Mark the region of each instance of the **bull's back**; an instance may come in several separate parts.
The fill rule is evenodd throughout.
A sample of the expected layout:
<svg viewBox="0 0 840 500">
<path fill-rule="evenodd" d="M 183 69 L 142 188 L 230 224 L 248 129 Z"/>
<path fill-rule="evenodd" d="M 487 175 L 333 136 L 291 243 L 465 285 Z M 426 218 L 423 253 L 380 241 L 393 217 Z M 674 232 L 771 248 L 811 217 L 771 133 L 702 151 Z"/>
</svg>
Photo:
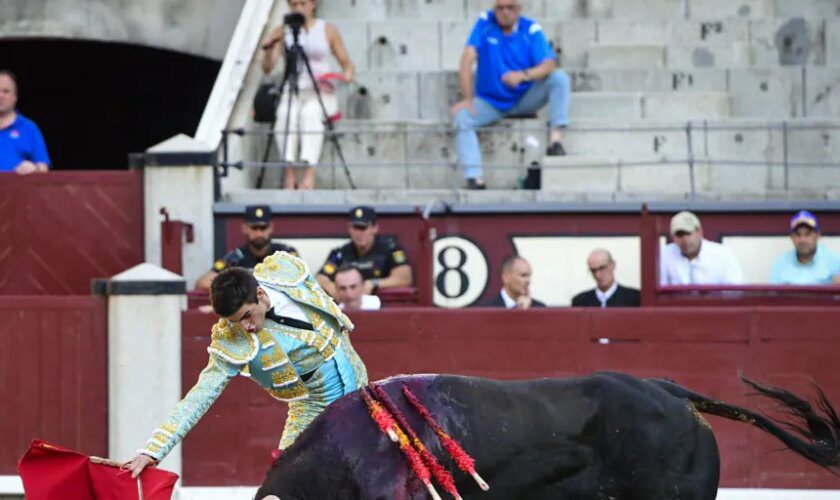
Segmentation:
<svg viewBox="0 0 840 500">
<path fill-rule="evenodd" d="M 686 455 L 671 464 L 660 463 L 660 457 L 673 455 L 673 448 L 682 446 L 672 436 L 695 432 L 685 402 L 646 382 L 623 374 L 599 373 L 584 377 L 519 381 L 501 381 L 450 375 L 421 375 L 389 378 L 381 384 L 408 422 L 436 457 L 454 474 L 464 498 L 598 498 L 599 493 L 614 493 L 619 498 L 696 498 L 649 493 L 666 478 L 685 473 Z M 379 432 L 357 394 L 351 394 L 331 405 L 287 452 L 266 483 L 276 485 L 264 492 L 288 493 L 279 498 L 316 498 L 323 494 L 333 498 L 426 498 L 425 490 L 407 469 L 399 449 Z M 477 468 L 491 484 L 490 493 L 481 493 L 471 478 L 459 472 L 431 430 L 402 396 L 403 384 L 417 396 L 447 433 L 456 438 L 475 459 Z M 330 469 L 334 484 L 311 480 L 312 470 Z"/>
</svg>

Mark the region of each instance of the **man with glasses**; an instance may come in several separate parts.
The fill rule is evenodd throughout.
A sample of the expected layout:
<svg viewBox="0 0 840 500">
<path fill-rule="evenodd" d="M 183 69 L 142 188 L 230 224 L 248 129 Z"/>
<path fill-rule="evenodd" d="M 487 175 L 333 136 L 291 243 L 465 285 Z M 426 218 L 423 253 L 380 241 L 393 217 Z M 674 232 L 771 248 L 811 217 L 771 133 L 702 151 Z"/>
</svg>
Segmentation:
<svg viewBox="0 0 840 500">
<path fill-rule="evenodd" d="M 196 289 L 209 290 L 212 280 L 222 271 L 231 267 L 242 267 L 248 269 L 252 269 L 269 255 L 282 251 L 298 256 L 297 249 L 281 243 L 275 243 L 271 241 L 273 228 L 271 208 L 266 205 L 246 206 L 245 215 L 245 221 L 242 225 L 242 231 L 247 240 L 246 244 L 231 251 L 222 258 L 216 261 L 212 269 L 198 280 L 196 284 Z"/>
<path fill-rule="evenodd" d="M 616 264 L 610 252 L 605 249 L 599 248 L 592 251 L 588 256 L 587 263 L 591 274 L 596 283 L 596 288 L 577 294 L 572 300 L 572 307 L 640 307 L 640 294 L 639 290 L 620 285 L 615 279 L 615 272 Z"/>
<path fill-rule="evenodd" d="M 391 287 L 411 287 L 413 277 L 411 268 L 404 250 L 393 238 L 379 235 L 376 209 L 368 206 L 358 206 L 350 210 L 348 228 L 351 241 L 331 251 L 317 276 L 318 282 L 331 296 L 336 297 L 335 274 L 343 266 L 352 266 L 359 270 L 363 278 L 363 293 L 367 295 L 375 294 L 379 289 Z"/>
<path fill-rule="evenodd" d="M 533 114 L 548 102 L 550 113 L 550 130 L 547 154 L 557 156 L 566 154 L 562 144 L 563 130 L 568 124 L 568 109 L 571 89 L 569 76 L 557 67 L 557 58 L 540 25 L 533 20 L 520 15 L 522 8 L 517 0 L 496 0 L 493 9 L 482 13 L 473 28 L 460 60 L 459 79 L 462 99 L 452 107 L 456 132 L 456 147 L 468 189 L 485 189 L 480 150 L 476 129 L 491 124 L 508 115 Z M 477 68 L 474 82 L 473 67 L 476 62 Z"/>
<path fill-rule="evenodd" d="M 252 271 L 237 267 L 224 270 L 212 281 L 210 294 L 213 310 L 221 317 L 212 329 L 208 363 L 194 386 L 126 466 L 136 478 L 144 468 L 162 460 L 206 413 L 234 376 L 241 375 L 251 379 L 275 398 L 288 403 L 288 414 L 278 448 L 271 453 L 275 460 L 330 403 L 368 384 L 366 368 L 352 346 L 348 335 L 354 325 L 317 283 L 303 261 L 285 252 L 279 252 L 268 257 Z"/>
</svg>

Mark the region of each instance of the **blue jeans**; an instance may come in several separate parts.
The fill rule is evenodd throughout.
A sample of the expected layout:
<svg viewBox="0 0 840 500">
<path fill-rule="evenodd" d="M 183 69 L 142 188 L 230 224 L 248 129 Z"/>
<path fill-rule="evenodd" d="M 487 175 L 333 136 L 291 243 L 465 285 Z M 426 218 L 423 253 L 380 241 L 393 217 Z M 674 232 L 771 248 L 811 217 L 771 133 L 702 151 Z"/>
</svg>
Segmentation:
<svg viewBox="0 0 840 500">
<path fill-rule="evenodd" d="M 571 85 L 568 75 L 558 68 L 544 79 L 536 82 L 513 107 L 506 111 L 500 110 L 478 97 L 473 98 L 473 106 L 477 114 L 472 115 L 469 110 L 463 109 L 454 118 L 454 126 L 456 130 L 456 149 L 465 179 L 483 177 L 481 154 L 476 129 L 493 123 L 506 116 L 513 114 L 532 114 L 549 102 L 550 124 L 554 128 L 568 125 L 568 108 L 570 99 Z"/>
</svg>

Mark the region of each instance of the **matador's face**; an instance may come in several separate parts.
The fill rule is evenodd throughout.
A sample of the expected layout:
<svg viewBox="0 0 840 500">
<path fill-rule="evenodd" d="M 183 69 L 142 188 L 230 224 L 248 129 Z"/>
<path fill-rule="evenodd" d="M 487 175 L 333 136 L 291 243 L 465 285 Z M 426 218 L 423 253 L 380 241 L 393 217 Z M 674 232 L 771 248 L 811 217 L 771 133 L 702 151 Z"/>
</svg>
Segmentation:
<svg viewBox="0 0 840 500">
<path fill-rule="evenodd" d="M 253 303 L 245 303 L 233 314 L 225 318 L 229 321 L 240 325 L 244 329 L 250 333 L 255 333 L 262 329 L 265 321 L 266 313 L 270 306 L 270 301 L 262 288 L 257 287 L 257 302 Z"/>
</svg>

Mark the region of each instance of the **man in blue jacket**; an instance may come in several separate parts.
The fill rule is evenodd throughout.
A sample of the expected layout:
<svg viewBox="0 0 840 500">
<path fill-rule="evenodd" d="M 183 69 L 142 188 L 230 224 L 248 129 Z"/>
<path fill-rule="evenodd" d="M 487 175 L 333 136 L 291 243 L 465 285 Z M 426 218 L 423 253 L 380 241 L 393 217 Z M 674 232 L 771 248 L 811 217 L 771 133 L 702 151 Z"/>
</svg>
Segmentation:
<svg viewBox="0 0 840 500">
<path fill-rule="evenodd" d="M 485 189 L 480 150 L 476 129 L 491 124 L 508 115 L 532 114 L 548 102 L 550 113 L 550 133 L 547 154 L 557 156 L 566 154 L 562 145 L 562 130 L 568 123 L 568 108 L 571 88 L 569 76 L 557 67 L 557 59 L 540 25 L 527 17 L 520 16 L 522 8 L 517 0 L 495 0 L 493 9 L 481 14 L 473 29 L 461 56 L 459 77 L 462 99 L 452 107 L 456 132 L 456 149 L 469 189 Z M 477 61 L 477 70 L 474 82 L 473 66 Z"/>
</svg>

